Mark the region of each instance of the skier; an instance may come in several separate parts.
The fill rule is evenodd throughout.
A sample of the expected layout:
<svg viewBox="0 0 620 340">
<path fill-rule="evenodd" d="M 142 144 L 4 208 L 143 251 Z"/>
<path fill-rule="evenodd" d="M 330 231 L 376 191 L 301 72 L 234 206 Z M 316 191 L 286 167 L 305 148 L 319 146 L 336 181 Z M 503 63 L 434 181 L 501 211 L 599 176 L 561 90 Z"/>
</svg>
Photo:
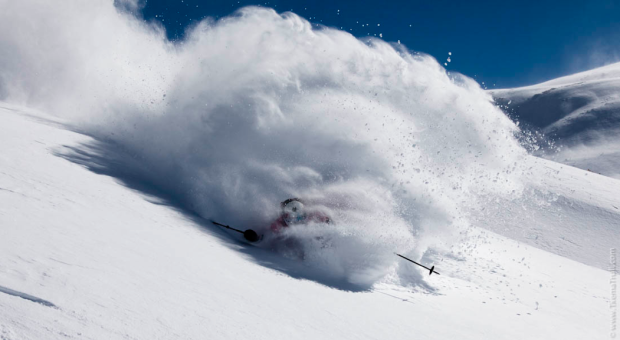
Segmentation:
<svg viewBox="0 0 620 340">
<path fill-rule="evenodd" d="M 330 223 L 331 221 L 329 217 L 319 211 L 306 208 L 302 200 L 295 198 L 290 198 L 280 203 L 282 211 L 278 219 L 271 224 L 269 229 L 271 230 L 274 235 L 277 235 L 285 228 L 296 225 L 304 225 L 310 223 Z M 243 234 L 243 237 L 248 241 L 253 243 L 262 240 L 262 234 L 260 237 L 255 230 L 249 229 L 244 231 L 212 220 L 212 223 L 221 227 Z M 284 242 L 289 246 L 295 241 L 291 238 L 288 242 Z"/>
<path fill-rule="evenodd" d="M 270 229 L 273 233 L 277 234 L 284 228 L 296 225 L 303 225 L 314 222 L 315 223 L 330 223 L 330 218 L 319 211 L 315 210 L 307 209 L 302 200 L 298 198 L 290 198 L 280 203 L 282 211 L 279 218 L 271 224 Z"/>
</svg>

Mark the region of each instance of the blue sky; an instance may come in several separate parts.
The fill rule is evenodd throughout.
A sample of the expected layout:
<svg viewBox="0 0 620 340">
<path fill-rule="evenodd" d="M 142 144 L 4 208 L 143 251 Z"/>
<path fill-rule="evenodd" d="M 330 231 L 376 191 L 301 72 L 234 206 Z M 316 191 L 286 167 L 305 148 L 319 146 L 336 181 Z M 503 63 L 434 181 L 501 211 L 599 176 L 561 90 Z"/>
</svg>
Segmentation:
<svg viewBox="0 0 620 340">
<path fill-rule="evenodd" d="M 279 12 L 292 11 L 316 23 L 343 29 L 359 37 L 382 34 L 384 40 L 391 41 L 399 40 L 413 50 L 430 54 L 443 62 L 448 56 L 448 52 L 452 52 L 452 61 L 446 68 L 460 72 L 484 82 L 490 88 L 514 87 L 533 84 L 620 60 L 620 1 L 615 0 L 573 1 L 417 1 L 317 0 L 313 1 L 283 0 L 258 1 L 246 0 L 223 1 L 187 0 L 148 0 L 142 14 L 146 20 L 159 20 L 165 25 L 170 40 L 182 39 L 185 27 L 193 21 L 209 16 L 219 18 L 230 14 L 240 7 L 255 5 L 274 8 Z"/>
</svg>

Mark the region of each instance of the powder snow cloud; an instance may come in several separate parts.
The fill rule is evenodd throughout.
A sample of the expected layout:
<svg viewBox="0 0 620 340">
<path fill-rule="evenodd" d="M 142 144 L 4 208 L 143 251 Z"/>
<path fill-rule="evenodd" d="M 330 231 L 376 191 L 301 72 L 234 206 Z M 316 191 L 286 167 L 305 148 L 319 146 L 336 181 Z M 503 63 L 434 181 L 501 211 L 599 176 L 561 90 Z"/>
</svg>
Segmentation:
<svg viewBox="0 0 620 340">
<path fill-rule="evenodd" d="M 293 13 L 249 6 L 221 20 L 206 19 L 190 28 L 183 43 L 167 42 L 162 26 L 144 21 L 119 8 L 138 10 L 137 1 L 69 1 L 0 1 L 0 99 L 33 106 L 67 119 L 73 127 L 100 140 L 112 141 L 139 164 L 135 173 L 177 198 L 186 207 L 202 216 L 263 230 L 278 214 L 278 203 L 289 197 L 302 197 L 332 215 L 337 227 L 315 226 L 289 232 L 305 245 L 309 265 L 325 268 L 326 274 L 365 286 L 388 276 L 408 283 L 418 276 L 396 267 L 392 251 L 420 255 L 430 246 L 441 249 L 458 240 L 458 232 L 468 227 L 466 210 L 490 197 L 513 195 L 522 188 L 515 170 L 525 153 L 513 136 L 518 128 L 491 103 L 491 98 L 471 78 L 448 74 L 433 58 L 377 39 L 361 40 L 345 32 L 329 28 L 313 29 L 309 22 Z M 317 234 L 328 234 L 333 245 L 328 251 L 315 243 Z"/>
</svg>

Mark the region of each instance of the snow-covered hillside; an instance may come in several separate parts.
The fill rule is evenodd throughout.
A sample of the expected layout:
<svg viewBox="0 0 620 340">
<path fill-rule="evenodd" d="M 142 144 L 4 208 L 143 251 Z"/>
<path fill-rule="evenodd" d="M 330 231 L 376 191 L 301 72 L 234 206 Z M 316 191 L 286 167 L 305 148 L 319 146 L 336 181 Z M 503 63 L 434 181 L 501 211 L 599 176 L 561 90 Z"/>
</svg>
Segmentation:
<svg viewBox="0 0 620 340">
<path fill-rule="evenodd" d="M 360 40 L 345 31 L 312 25 L 299 15 L 250 6 L 219 20 L 207 19 L 189 28 L 182 43 L 168 42 L 161 27 L 124 11 L 136 0 L 0 1 L 0 294 L 0 337 L 4 339 L 169 339 L 412 339 L 551 339 L 604 338 L 610 331 L 609 249 L 620 244 L 620 181 L 529 155 L 517 138 L 520 129 L 493 104 L 491 96 L 468 77 L 451 75 L 433 58 L 378 39 Z M 279 217 L 280 201 L 301 196 L 307 205 L 329 216 L 331 221 L 292 226 L 276 234 L 268 226 Z M 249 245 L 211 223 L 211 219 L 265 235 L 260 244 Z M 396 252 L 435 267 L 441 275 L 433 275 L 396 256 Z"/>
<path fill-rule="evenodd" d="M 584 169 L 614 177 L 620 177 L 620 62 L 595 69 L 556 79 L 539 84 L 515 89 L 494 90 L 490 91 L 498 104 L 502 105 L 505 111 L 528 128 L 534 128 L 541 131 L 556 142 L 560 150 L 546 150 L 545 157 Z"/>
<path fill-rule="evenodd" d="M 6 104 L 0 104 L 0 226 L 0 286 L 31 295 L 55 304 L 51 307 L 0 292 L 0 334 L 3 339 L 205 339 L 308 339 L 325 338 L 356 339 L 410 339 L 415 336 L 430 339 L 566 339 L 605 338 L 609 332 L 609 272 L 574 261 L 605 263 L 609 245 L 618 244 L 617 231 L 604 229 L 618 226 L 619 182 L 602 176 L 531 158 L 531 173 L 543 177 L 531 186 L 553 196 L 551 202 L 517 202 L 510 207 L 539 215 L 521 225 L 499 224 L 504 216 L 486 216 L 498 233 L 508 232 L 519 241 L 537 235 L 542 250 L 476 227 L 468 231 L 467 241 L 454 248 L 453 255 L 426 254 L 422 261 L 435 264 L 442 275 L 424 277 L 422 285 L 408 287 L 380 282 L 368 289 L 351 291 L 335 285 L 300 278 L 308 269 L 304 263 L 286 259 L 269 251 L 238 243 L 195 216 L 162 202 L 161 198 L 123 185 L 117 177 L 101 174 L 100 168 L 82 166 L 96 160 L 97 154 L 88 154 L 90 138 L 66 129 L 55 118 Z M 562 206 L 580 216 L 578 222 L 557 217 Z M 563 252 L 574 260 L 550 253 Z M 410 267 L 405 261 L 395 264 L 399 267 Z M 73 151 L 84 158 L 68 157 Z"/>
</svg>

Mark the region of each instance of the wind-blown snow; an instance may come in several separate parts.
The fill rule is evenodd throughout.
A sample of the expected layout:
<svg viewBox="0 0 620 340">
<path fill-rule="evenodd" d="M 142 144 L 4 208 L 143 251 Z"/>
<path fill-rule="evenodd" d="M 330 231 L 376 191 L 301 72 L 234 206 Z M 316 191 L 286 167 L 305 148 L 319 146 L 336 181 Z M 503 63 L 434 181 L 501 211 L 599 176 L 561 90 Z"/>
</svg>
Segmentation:
<svg viewBox="0 0 620 340">
<path fill-rule="evenodd" d="M 2 99 L 35 107 L 69 119 L 74 129 L 95 137 L 99 142 L 117 145 L 116 157 L 131 176 L 164 193 L 177 204 L 202 216 L 240 227 L 263 231 L 277 216 L 279 202 L 290 197 L 302 197 L 331 216 L 336 225 L 314 225 L 303 230 L 292 229 L 287 235 L 298 239 L 305 251 L 308 265 L 328 277 L 366 287 L 383 278 L 409 285 L 420 279 L 415 270 L 396 274 L 394 251 L 419 256 L 431 245 L 438 251 L 448 251 L 469 226 L 468 210 L 499 198 L 518 197 L 522 188 L 518 166 L 525 154 L 513 136 L 518 128 L 491 103 L 491 97 L 465 76 L 452 80 L 434 59 L 379 40 L 360 41 L 348 33 L 329 28 L 313 29 L 308 21 L 292 13 L 279 14 L 269 9 L 249 7 L 219 21 L 205 20 L 190 29 L 185 42 L 173 44 L 165 40 L 163 29 L 119 11 L 108 1 L 49 3 L 45 1 L 3 1 L 0 17 L 0 86 Z M 316 234 L 329 235 L 328 250 L 315 241 Z M 86 144 L 81 148 L 96 152 L 96 146 Z"/>
</svg>

